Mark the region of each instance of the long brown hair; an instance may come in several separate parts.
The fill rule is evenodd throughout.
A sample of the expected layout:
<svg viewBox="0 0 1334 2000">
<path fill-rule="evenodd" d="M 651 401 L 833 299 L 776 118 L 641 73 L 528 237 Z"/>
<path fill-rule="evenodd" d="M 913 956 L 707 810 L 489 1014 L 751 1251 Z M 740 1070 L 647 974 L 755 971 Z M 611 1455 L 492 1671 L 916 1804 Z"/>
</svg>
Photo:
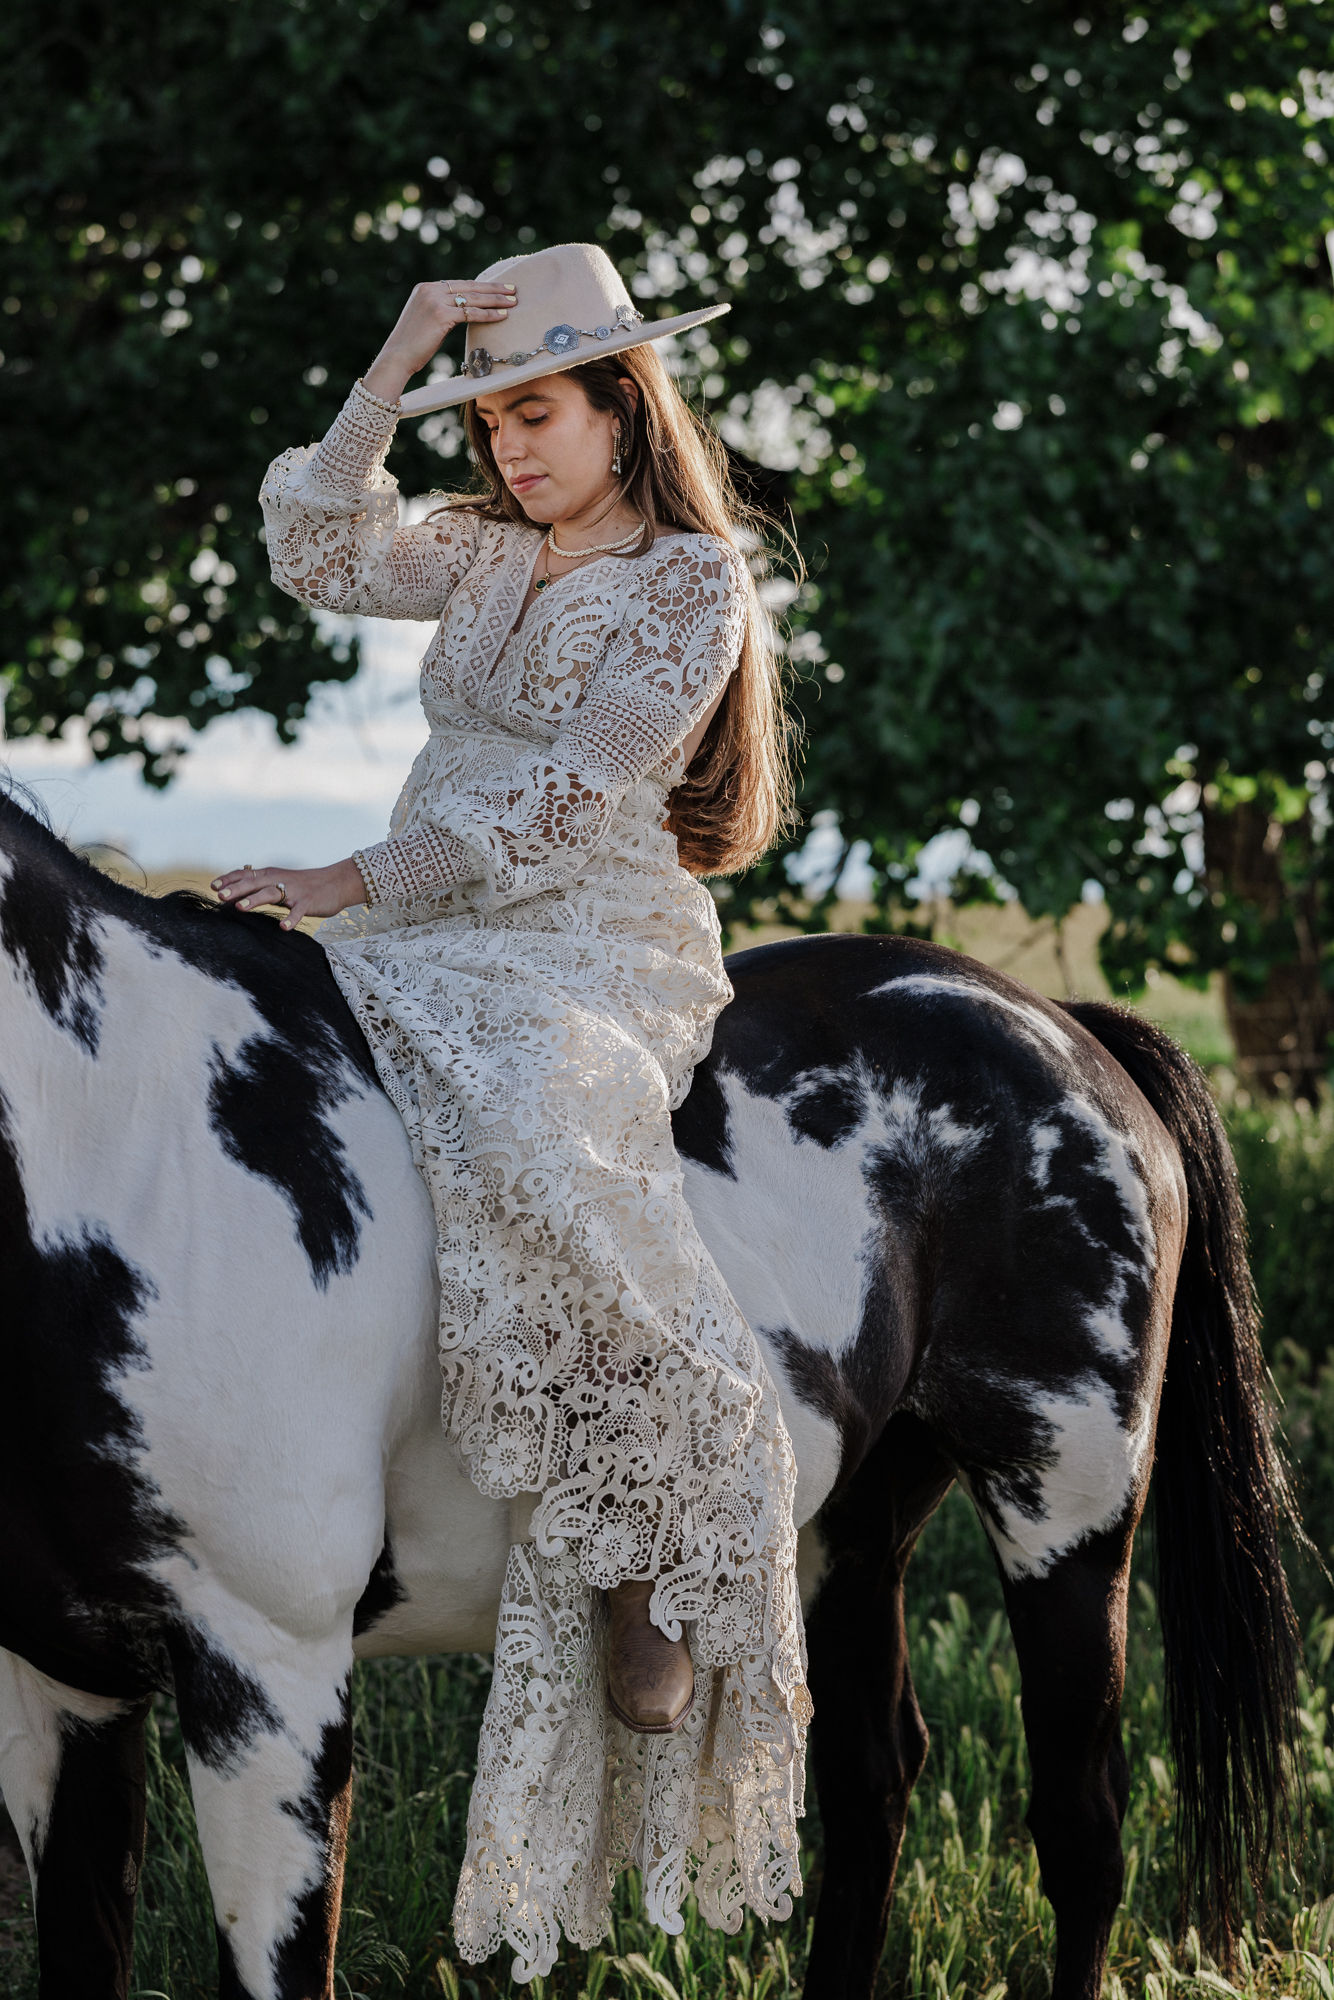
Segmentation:
<svg viewBox="0 0 1334 2000">
<path fill-rule="evenodd" d="M 668 828 L 676 835 L 681 863 L 698 876 L 736 873 L 749 866 L 798 822 L 794 804 L 794 726 L 787 710 L 776 640 L 757 593 L 754 571 L 770 569 L 772 524 L 737 494 L 723 441 L 687 404 L 652 344 L 646 343 L 572 368 L 593 409 L 615 414 L 621 423 L 622 497 L 645 519 L 645 537 L 630 557 L 647 552 L 657 527 L 711 534 L 738 550 L 747 583 L 747 617 L 738 663 L 684 778 L 670 794 Z M 453 501 L 497 520 L 533 525 L 498 470 L 485 424 L 472 401 L 466 407 L 466 433 L 481 483 Z M 622 382 L 630 377 L 640 390 L 637 409 Z"/>
</svg>

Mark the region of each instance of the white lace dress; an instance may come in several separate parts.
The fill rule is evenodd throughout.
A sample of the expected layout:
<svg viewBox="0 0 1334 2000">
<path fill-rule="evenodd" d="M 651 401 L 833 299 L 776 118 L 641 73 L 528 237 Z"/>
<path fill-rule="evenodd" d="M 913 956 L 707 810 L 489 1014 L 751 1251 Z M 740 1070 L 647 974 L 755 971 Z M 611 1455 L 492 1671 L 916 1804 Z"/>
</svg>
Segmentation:
<svg viewBox="0 0 1334 2000">
<path fill-rule="evenodd" d="M 797 1835 L 809 1704 L 794 1567 L 793 1454 L 759 1349 L 691 1222 L 669 1123 L 729 997 L 712 897 L 681 866 L 664 821 L 685 738 L 725 683 L 738 655 L 747 583 L 734 550 L 707 535 L 670 535 L 640 559 L 602 557 L 550 585 L 516 627 L 541 533 L 456 510 L 400 527 L 395 483 L 383 468 L 396 414 L 358 385 L 324 442 L 275 460 L 261 492 L 274 579 L 315 607 L 440 621 L 421 665 L 421 695 L 430 733 L 398 801 L 387 840 L 364 854 L 372 902 L 325 925 L 320 938 L 409 1132 L 438 1217 L 444 1419 L 481 1491 L 499 1498 L 538 1494 L 530 1535 L 511 1549 L 454 1919 L 460 1951 L 477 1960 L 508 1941 L 519 1979 L 549 1971 L 563 1933 L 586 1946 L 605 1935 L 616 1872 L 640 1866 L 649 1914 L 671 1932 L 691 1886 L 709 1923 L 734 1931 L 746 1907 L 782 1919 L 800 1888 Z M 687 1627 L 699 1685 L 694 1709 L 677 1735 L 645 1738 L 618 1725 L 605 1700 L 602 1590 L 631 1577 L 657 1578 L 652 1615 L 670 1636 Z"/>
</svg>

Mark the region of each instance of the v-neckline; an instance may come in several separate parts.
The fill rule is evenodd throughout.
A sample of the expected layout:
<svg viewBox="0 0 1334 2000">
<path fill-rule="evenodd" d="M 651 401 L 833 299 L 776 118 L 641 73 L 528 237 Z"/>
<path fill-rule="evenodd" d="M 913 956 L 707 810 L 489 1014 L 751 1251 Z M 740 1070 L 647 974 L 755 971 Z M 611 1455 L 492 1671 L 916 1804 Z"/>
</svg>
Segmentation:
<svg viewBox="0 0 1334 2000">
<path fill-rule="evenodd" d="M 530 602 L 524 603 L 532 582 L 546 537 L 543 533 L 538 539 L 531 561 L 527 564 L 520 596 L 520 609 L 499 650 L 498 658 L 504 655 L 523 630 L 537 603 L 549 597 L 550 589 L 567 581 L 572 577 L 585 573 L 610 558 L 603 554 L 594 557 L 590 561 L 560 575 L 551 577 L 546 587 L 537 591 Z"/>
<path fill-rule="evenodd" d="M 527 616 L 544 592 L 536 592 L 531 602 L 526 603 L 545 540 L 545 535 L 539 533 L 531 559 L 524 570 L 522 587 L 519 594 L 519 607 L 517 615 L 500 648 L 501 656 L 505 653 L 526 624 Z"/>
<path fill-rule="evenodd" d="M 604 561 L 616 560 L 622 563 L 639 558 L 599 554 L 589 562 L 559 576 L 551 577 L 547 587 L 536 592 L 531 602 L 524 605 L 546 537 L 543 533 L 538 535 L 537 543 L 526 569 L 519 600 L 520 609 L 498 651 L 497 660 L 504 655 L 523 630 L 537 603 L 548 596 L 550 589 L 594 568 Z M 654 536 L 653 548 L 666 541 L 683 538 L 696 531 L 673 528 Z"/>
</svg>

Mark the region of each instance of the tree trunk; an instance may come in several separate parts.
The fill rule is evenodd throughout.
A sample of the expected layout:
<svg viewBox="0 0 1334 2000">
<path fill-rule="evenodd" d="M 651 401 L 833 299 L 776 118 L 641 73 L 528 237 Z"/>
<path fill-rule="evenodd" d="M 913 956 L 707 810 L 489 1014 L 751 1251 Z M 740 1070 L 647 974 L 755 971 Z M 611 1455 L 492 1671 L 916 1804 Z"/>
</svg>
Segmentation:
<svg viewBox="0 0 1334 2000">
<path fill-rule="evenodd" d="M 1329 1040 L 1334 1031 L 1334 1002 L 1322 983 L 1320 959 L 1320 890 L 1314 878 L 1296 893 L 1284 878 L 1281 855 L 1285 844 L 1309 849 L 1311 829 L 1306 817 L 1285 826 L 1256 803 L 1244 803 L 1224 813 L 1204 807 L 1205 874 L 1209 887 L 1250 903 L 1267 925 L 1286 919 L 1293 934 L 1292 957 L 1272 968 L 1258 998 L 1241 998 L 1232 975 L 1224 975 L 1225 1008 L 1235 1046 L 1238 1073 L 1251 1089 L 1266 1095 L 1288 1094 L 1316 1101 L 1330 1065 Z"/>
</svg>

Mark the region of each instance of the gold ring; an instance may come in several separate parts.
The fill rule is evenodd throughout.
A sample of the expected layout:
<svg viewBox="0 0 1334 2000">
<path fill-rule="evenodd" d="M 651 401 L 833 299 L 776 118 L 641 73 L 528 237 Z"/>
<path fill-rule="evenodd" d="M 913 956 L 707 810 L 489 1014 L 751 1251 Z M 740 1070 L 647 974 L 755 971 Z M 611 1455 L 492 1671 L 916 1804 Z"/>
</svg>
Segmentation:
<svg viewBox="0 0 1334 2000">
<path fill-rule="evenodd" d="M 287 901 L 287 891 L 284 883 L 281 880 L 276 883 L 276 887 L 279 898 L 285 905 Z"/>
</svg>

